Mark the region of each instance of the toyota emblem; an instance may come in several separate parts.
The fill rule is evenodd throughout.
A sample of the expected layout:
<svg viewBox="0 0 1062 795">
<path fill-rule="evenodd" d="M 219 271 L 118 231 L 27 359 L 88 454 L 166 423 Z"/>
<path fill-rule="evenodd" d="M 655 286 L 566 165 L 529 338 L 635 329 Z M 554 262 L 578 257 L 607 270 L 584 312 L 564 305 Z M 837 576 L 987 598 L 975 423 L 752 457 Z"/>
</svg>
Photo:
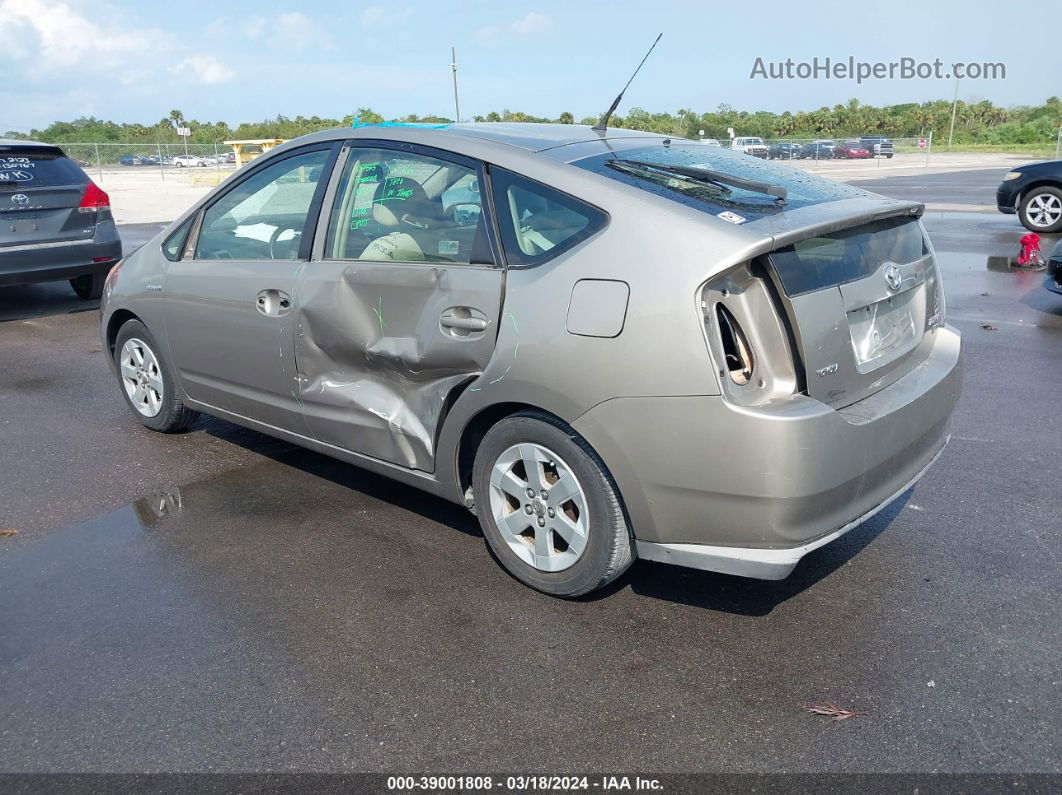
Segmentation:
<svg viewBox="0 0 1062 795">
<path fill-rule="evenodd" d="M 30 200 L 28 196 L 22 193 L 18 193 L 11 196 L 12 203 L 18 206 L 24 206 L 28 205 Z"/>
<path fill-rule="evenodd" d="M 884 274 L 886 283 L 890 290 L 895 291 L 899 289 L 902 283 L 902 274 L 899 266 L 895 264 L 889 264 L 886 268 Z"/>
</svg>

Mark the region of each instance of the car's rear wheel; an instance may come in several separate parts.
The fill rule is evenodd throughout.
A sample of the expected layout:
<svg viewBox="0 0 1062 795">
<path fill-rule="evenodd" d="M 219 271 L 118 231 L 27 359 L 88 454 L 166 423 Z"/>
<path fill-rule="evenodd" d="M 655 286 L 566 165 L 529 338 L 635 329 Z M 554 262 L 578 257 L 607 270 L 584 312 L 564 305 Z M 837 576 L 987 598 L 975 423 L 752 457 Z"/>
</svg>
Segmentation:
<svg viewBox="0 0 1062 795">
<path fill-rule="evenodd" d="M 1032 189 L 1022 200 L 1019 210 L 1019 216 L 1023 225 L 1027 228 L 1038 233 L 1049 233 L 1062 230 L 1062 189 L 1044 186 Z"/>
<path fill-rule="evenodd" d="M 105 279 L 105 275 L 101 274 L 86 274 L 69 280 L 71 286 L 76 294 L 81 298 L 87 300 L 92 300 L 99 299 L 102 294 Z"/>
<path fill-rule="evenodd" d="M 594 591 L 618 577 L 633 562 L 632 539 L 617 490 L 603 462 L 589 444 L 567 425 L 544 412 L 526 411 L 505 418 L 488 430 L 477 451 L 473 474 L 473 491 L 477 514 L 487 542 L 497 559 L 514 577 L 529 586 L 550 595 L 571 598 Z"/>
<path fill-rule="evenodd" d="M 123 395 L 141 423 L 152 430 L 169 433 L 185 430 L 198 416 L 196 412 L 186 407 L 178 397 L 170 369 L 161 355 L 159 347 L 146 327 L 140 321 L 130 320 L 121 327 L 116 339 L 114 354 Z"/>
</svg>

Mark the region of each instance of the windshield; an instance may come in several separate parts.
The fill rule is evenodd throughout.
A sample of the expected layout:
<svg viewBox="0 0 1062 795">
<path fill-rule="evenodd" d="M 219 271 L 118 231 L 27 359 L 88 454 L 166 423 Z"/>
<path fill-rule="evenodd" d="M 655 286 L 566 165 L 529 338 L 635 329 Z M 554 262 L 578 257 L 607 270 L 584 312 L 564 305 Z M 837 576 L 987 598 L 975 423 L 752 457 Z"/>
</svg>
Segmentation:
<svg viewBox="0 0 1062 795">
<path fill-rule="evenodd" d="M 636 146 L 572 161 L 574 165 L 709 213 L 717 214 L 721 211 L 733 210 L 745 220 L 750 221 L 790 209 L 864 195 L 859 189 L 833 182 L 794 168 L 751 157 L 729 149 L 704 147 L 694 142 L 672 140 L 669 146 Z M 758 191 L 727 184 L 724 189 L 680 176 L 644 173 L 622 167 L 619 160 L 638 161 L 655 164 L 663 168 L 699 168 L 719 172 L 734 177 L 784 188 L 787 194 L 784 208 L 775 202 L 775 197 Z"/>
</svg>

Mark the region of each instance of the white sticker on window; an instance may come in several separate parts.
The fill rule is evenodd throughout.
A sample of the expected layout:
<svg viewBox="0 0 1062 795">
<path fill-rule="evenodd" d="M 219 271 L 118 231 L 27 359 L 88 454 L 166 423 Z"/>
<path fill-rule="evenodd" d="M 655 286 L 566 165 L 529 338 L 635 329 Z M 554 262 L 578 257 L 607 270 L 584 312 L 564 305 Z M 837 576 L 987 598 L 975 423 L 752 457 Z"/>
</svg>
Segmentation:
<svg viewBox="0 0 1062 795">
<path fill-rule="evenodd" d="M 459 241 L 441 240 L 438 245 L 438 254 L 441 256 L 458 256 L 460 247 Z"/>
<path fill-rule="evenodd" d="M 717 217 L 733 224 L 739 224 L 744 223 L 747 219 L 744 217 L 729 211 L 725 211 L 718 214 Z"/>
</svg>

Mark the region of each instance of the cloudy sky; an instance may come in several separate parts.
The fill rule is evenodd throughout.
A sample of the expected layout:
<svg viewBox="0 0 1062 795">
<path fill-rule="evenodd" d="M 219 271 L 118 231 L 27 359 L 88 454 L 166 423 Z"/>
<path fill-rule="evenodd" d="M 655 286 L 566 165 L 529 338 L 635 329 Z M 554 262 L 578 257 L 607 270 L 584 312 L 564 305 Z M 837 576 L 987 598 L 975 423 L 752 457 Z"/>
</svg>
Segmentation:
<svg viewBox="0 0 1062 795">
<path fill-rule="evenodd" d="M 0 129 L 27 129 L 83 115 L 151 124 L 177 107 L 189 118 L 235 122 L 281 115 L 340 116 L 366 105 L 391 118 L 411 112 L 453 115 L 449 46 L 457 46 L 463 117 L 506 108 L 552 117 L 567 109 L 580 118 L 606 108 L 658 32 L 665 34 L 619 111 L 636 104 L 650 110 L 713 109 L 721 103 L 748 110 L 811 109 L 856 97 L 870 105 L 952 97 L 955 80 L 880 80 L 864 83 L 833 79 L 773 81 L 749 78 L 757 57 L 770 61 L 854 58 L 870 62 L 901 59 L 1006 63 L 1006 79 L 961 81 L 961 99 L 990 99 L 1001 105 L 1036 104 L 1062 91 L 1062 48 L 1022 44 L 1032 21 L 1057 16 L 1050 4 L 991 0 L 866 3 L 754 2 L 583 0 L 524 2 L 501 0 L 392 0 L 385 3 L 321 0 L 299 2 L 176 0 L 0 0 Z"/>
</svg>

